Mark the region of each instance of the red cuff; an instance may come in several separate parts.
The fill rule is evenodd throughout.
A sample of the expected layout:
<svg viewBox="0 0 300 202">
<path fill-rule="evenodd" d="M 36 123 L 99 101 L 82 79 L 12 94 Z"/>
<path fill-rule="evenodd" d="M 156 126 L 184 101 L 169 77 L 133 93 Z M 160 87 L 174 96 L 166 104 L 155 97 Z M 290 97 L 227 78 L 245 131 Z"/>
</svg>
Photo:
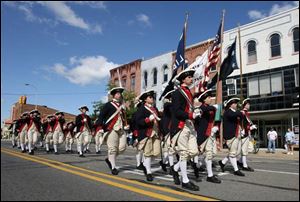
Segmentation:
<svg viewBox="0 0 300 202">
<path fill-rule="evenodd" d="M 189 113 L 189 119 L 191 119 L 192 121 L 193 117 L 193 113 Z"/>
<path fill-rule="evenodd" d="M 151 122 L 149 118 L 146 118 L 145 121 L 148 125 L 150 122 Z"/>
<path fill-rule="evenodd" d="M 138 137 L 138 132 L 139 131 L 135 130 L 134 129 L 133 134 L 134 137 Z"/>
</svg>

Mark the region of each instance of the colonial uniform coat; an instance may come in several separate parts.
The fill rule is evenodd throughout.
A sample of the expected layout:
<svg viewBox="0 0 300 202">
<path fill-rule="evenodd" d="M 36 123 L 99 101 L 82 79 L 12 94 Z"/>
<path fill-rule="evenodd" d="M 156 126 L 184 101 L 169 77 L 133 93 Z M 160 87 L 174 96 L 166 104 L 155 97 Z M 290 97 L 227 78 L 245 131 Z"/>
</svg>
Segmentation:
<svg viewBox="0 0 300 202">
<path fill-rule="evenodd" d="M 38 138 L 40 135 L 41 124 L 41 120 L 40 117 L 35 116 L 28 118 L 28 126 L 27 130 L 28 144 L 29 152 L 31 152 L 31 148 L 32 150 L 37 142 Z"/>
<path fill-rule="evenodd" d="M 144 157 L 148 157 L 157 156 L 160 154 L 160 139 L 159 134 L 160 136 L 159 122 L 158 120 L 152 121 L 150 121 L 149 117 L 154 113 L 157 118 L 158 116 L 158 112 L 157 108 L 149 106 L 145 104 L 138 109 L 136 116 L 137 123 L 138 137 L 139 144 L 138 145 L 138 150 L 143 150 L 144 152 Z"/>
<path fill-rule="evenodd" d="M 105 132 L 103 141 L 107 143 L 108 147 L 108 150 L 109 154 L 119 154 L 125 151 L 126 147 L 126 134 L 124 130 L 125 123 L 126 121 L 124 117 L 125 117 L 125 110 L 124 110 L 122 105 L 116 101 L 112 101 L 105 104 L 100 114 L 96 123 L 97 126 L 99 126 L 99 130 L 101 129 Z"/>
<path fill-rule="evenodd" d="M 250 122 L 250 118 L 249 113 L 247 109 L 243 109 L 242 111 L 241 109 L 242 117 L 242 125 L 245 133 L 241 139 L 242 139 L 242 144 L 241 148 L 242 156 L 247 156 L 248 154 L 248 150 L 250 138 L 251 132 L 250 127 L 251 129 L 252 123 Z"/>
<path fill-rule="evenodd" d="M 196 136 L 196 132 L 194 127 L 193 118 L 193 113 L 188 102 L 178 89 L 172 94 L 172 118 L 171 129 L 172 145 L 175 151 L 179 152 L 180 156 L 182 160 L 188 160 L 198 154 L 198 150 Z M 192 104 L 193 102 L 193 97 L 188 87 L 182 85 L 180 88 L 185 94 Z"/>
<path fill-rule="evenodd" d="M 216 141 L 215 137 L 212 133 L 212 129 L 214 126 L 214 120 L 216 111 L 216 107 L 210 106 L 205 103 L 203 103 L 200 107 L 201 111 L 202 109 L 202 114 L 201 119 L 199 116 L 195 121 L 195 126 L 197 133 L 197 143 L 200 148 L 201 152 L 205 152 L 206 153 L 206 157 L 208 160 L 212 160 L 212 159 L 216 154 Z"/>
<path fill-rule="evenodd" d="M 53 132 L 53 144 L 55 145 L 63 143 L 64 139 L 63 128 L 64 122 L 65 124 L 65 119 L 61 117 L 60 118 L 56 117 L 54 121 Z"/>
<path fill-rule="evenodd" d="M 240 154 L 241 144 L 241 124 L 242 116 L 243 116 L 241 112 L 233 109 L 229 108 L 225 110 L 223 117 L 223 136 L 229 149 L 229 156 L 231 157 L 235 157 Z"/>
<path fill-rule="evenodd" d="M 86 114 L 80 113 L 82 114 L 77 115 L 76 118 L 75 122 L 76 130 L 76 134 L 75 136 L 77 140 L 77 144 L 80 148 L 81 147 L 83 143 L 83 145 L 87 145 L 89 141 L 89 135 L 91 134 L 92 126 L 92 122 L 90 116 L 89 116 Z"/>
<path fill-rule="evenodd" d="M 75 126 L 74 122 L 69 122 L 65 127 L 64 131 L 65 139 L 65 147 L 66 151 L 71 151 L 72 149 L 72 145 L 74 141 L 74 130 Z"/>
<path fill-rule="evenodd" d="M 18 122 L 18 126 L 17 130 L 19 133 L 21 147 L 22 151 L 25 151 L 25 147 L 27 136 L 26 138 L 27 134 L 27 131 L 29 119 L 29 117 L 22 117 Z"/>
<path fill-rule="evenodd" d="M 164 105 L 164 109 L 161 121 L 160 122 L 160 127 L 163 138 L 163 148 L 164 152 L 170 152 L 170 154 L 174 154 L 174 151 L 171 146 L 171 137 L 170 132 L 171 128 L 172 110 L 172 103 L 170 102 L 166 102 Z"/>
<path fill-rule="evenodd" d="M 42 125 L 44 136 L 45 142 L 46 144 L 50 144 L 52 139 L 53 142 L 53 128 L 55 123 L 53 119 L 50 121 L 48 121 L 48 120 L 43 123 Z"/>
</svg>

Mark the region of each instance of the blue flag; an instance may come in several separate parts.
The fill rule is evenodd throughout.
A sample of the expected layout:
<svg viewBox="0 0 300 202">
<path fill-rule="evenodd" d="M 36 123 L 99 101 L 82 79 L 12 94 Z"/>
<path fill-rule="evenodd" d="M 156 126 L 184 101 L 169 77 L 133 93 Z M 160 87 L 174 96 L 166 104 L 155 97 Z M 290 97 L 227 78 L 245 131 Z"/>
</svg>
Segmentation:
<svg viewBox="0 0 300 202">
<path fill-rule="evenodd" d="M 175 60 L 173 67 L 172 77 L 171 78 L 168 83 L 168 84 L 161 95 L 159 99 L 159 100 L 163 99 L 161 98 L 170 91 L 174 89 L 174 85 L 172 81 L 177 74 L 177 72 L 178 68 L 182 66 L 184 70 L 187 66 L 187 65 L 185 62 L 185 36 L 187 24 L 187 19 L 186 19 L 183 30 L 182 34 L 181 34 L 179 43 L 177 49 Z"/>
</svg>

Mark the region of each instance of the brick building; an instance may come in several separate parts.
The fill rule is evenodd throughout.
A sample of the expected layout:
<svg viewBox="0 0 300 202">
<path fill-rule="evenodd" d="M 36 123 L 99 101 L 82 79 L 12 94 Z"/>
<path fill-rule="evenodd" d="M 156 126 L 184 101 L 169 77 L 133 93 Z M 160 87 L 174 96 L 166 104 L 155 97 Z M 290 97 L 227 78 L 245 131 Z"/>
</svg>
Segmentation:
<svg viewBox="0 0 300 202">
<path fill-rule="evenodd" d="M 11 115 L 10 120 L 6 120 L 6 122 L 9 122 L 13 120 L 18 119 L 23 112 L 30 112 L 30 111 L 35 109 L 36 106 L 37 108 L 37 109 L 41 114 L 41 118 L 44 119 L 47 115 L 54 114 L 58 111 L 60 111 L 60 110 L 49 108 L 46 106 L 38 105 L 26 104 L 26 101 L 23 105 L 23 103 L 16 102 L 18 103 L 13 104 L 11 112 Z M 76 115 L 64 112 L 64 115 L 67 122 L 70 121 L 75 121 L 75 119 Z"/>
<path fill-rule="evenodd" d="M 111 80 L 115 85 L 119 86 L 119 79 L 118 72 L 119 70 L 121 80 L 122 82 L 122 86 L 128 91 L 134 91 L 136 95 L 139 95 L 141 91 L 141 64 L 142 60 L 140 59 L 139 59 L 126 64 L 122 65 L 111 70 L 110 71 L 110 76 Z"/>
</svg>

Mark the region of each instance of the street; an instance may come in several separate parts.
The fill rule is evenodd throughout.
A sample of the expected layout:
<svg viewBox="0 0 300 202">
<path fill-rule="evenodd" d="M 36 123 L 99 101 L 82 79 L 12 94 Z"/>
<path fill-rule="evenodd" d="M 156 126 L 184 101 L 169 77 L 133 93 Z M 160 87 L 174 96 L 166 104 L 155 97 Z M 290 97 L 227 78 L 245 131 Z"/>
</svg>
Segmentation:
<svg viewBox="0 0 300 202">
<path fill-rule="evenodd" d="M 154 182 L 147 182 L 142 171 L 135 169 L 136 164 L 135 159 L 135 149 L 128 147 L 125 153 L 117 158 L 117 165 L 120 171 L 119 175 L 113 176 L 105 163 L 106 153 L 106 147 L 104 146 L 100 155 L 96 155 L 92 143 L 91 147 L 92 153 L 86 154 L 86 158 L 79 158 L 77 153 L 71 154 L 65 154 L 62 144 L 60 148 L 60 155 L 48 154 L 42 148 L 38 148 L 34 156 L 21 153 L 20 150 L 11 147 L 11 143 L 7 141 L 1 141 L 1 201 L 13 200 L 36 201 L 54 200 L 61 201 L 68 200 L 85 201 L 83 200 L 94 201 L 104 200 L 123 201 L 129 200 L 136 201 L 167 200 L 250 200 L 262 201 L 269 200 L 276 201 L 299 200 L 299 153 L 297 150 L 294 156 L 285 156 L 281 155 L 275 156 L 263 154 L 259 155 L 251 154 L 249 157 L 249 165 L 255 169 L 255 172 L 245 172 L 245 177 L 234 176 L 230 165 L 226 165 L 226 173 L 221 173 L 218 164 L 214 170 L 214 174 L 217 174 L 222 181 L 221 185 L 206 182 L 206 173 L 201 173 L 202 182 L 196 182 L 200 187 L 200 191 L 196 192 L 186 191 L 179 186 L 174 184 L 172 176 L 163 172 L 159 166 L 159 159 L 155 159 L 155 161 L 152 165 L 152 169 L 154 173 Z M 190 180 L 195 182 L 195 178 L 192 170 L 190 166 L 188 171 Z M 221 152 L 215 159 L 215 163 L 224 157 L 225 153 Z M 75 144 L 72 149 L 75 150 Z"/>
</svg>

